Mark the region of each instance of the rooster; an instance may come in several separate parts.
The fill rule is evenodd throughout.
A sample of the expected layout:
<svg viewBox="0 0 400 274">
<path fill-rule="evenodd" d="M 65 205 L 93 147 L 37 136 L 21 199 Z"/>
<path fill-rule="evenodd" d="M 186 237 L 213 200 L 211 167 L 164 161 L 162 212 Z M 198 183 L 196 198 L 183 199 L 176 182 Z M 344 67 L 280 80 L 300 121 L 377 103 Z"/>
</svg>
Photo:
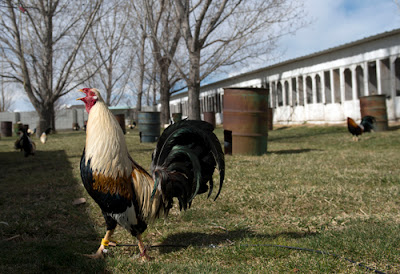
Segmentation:
<svg viewBox="0 0 400 274">
<path fill-rule="evenodd" d="M 19 136 L 14 145 L 15 149 L 19 149 L 21 152 L 23 149 L 24 153 L 24 156 L 27 157 L 30 155 L 34 155 L 36 151 L 36 146 L 29 136 L 27 129 L 23 128 L 21 128 L 19 132 L 18 131 Z"/>
<path fill-rule="evenodd" d="M 347 120 L 347 124 L 349 132 L 353 135 L 353 139 L 354 141 L 358 141 L 358 136 L 362 135 L 363 132 L 370 132 L 374 130 L 376 121 L 375 117 L 371 116 L 364 116 L 362 119 L 360 124 L 358 125 L 352 118 L 348 117 Z"/>
<path fill-rule="evenodd" d="M 111 237 L 117 224 L 129 231 L 138 241 L 140 256 L 143 260 L 150 260 L 140 235 L 146 230 L 147 225 L 159 217 L 166 216 L 172 207 L 174 196 L 178 199 L 180 209 L 186 210 L 190 205 L 197 194 L 208 192 L 209 197 L 213 190 L 213 182 L 212 175 L 218 166 L 220 180 L 218 192 L 215 199 L 219 196 L 223 184 L 225 167 L 224 156 L 219 140 L 214 134 L 212 125 L 202 121 L 193 121 L 187 120 L 174 124 L 164 130 L 152 155 L 151 173 L 149 173 L 130 157 L 124 135 L 120 126 L 114 116 L 109 110 L 97 89 L 84 88 L 80 90 L 87 96 L 77 99 L 84 101 L 88 117 L 86 132 L 86 143 L 80 163 L 81 176 L 83 184 L 89 194 L 100 207 L 106 222 L 107 230 L 96 253 L 88 256 L 95 258 L 103 258 L 103 250 L 108 246 Z"/>
</svg>

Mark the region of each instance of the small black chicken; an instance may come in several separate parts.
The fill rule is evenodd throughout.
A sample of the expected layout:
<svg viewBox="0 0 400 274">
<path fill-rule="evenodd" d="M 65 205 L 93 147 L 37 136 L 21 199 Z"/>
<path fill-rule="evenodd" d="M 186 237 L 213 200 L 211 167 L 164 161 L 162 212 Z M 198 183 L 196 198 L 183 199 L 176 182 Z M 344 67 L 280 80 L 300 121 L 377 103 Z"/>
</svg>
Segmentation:
<svg viewBox="0 0 400 274">
<path fill-rule="evenodd" d="M 20 128 L 22 129 L 18 132 L 19 136 L 14 145 L 15 149 L 19 149 L 20 151 L 24 151 L 24 156 L 27 157 L 30 155 L 34 155 L 36 151 L 36 146 L 29 136 L 27 129 L 23 128 Z"/>
<path fill-rule="evenodd" d="M 371 116 L 364 116 L 362 119 L 360 124 L 358 125 L 352 118 L 348 117 L 347 119 L 347 123 L 349 132 L 353 135 L 353 139 L 354 141 L 358 141 L 358 136 L 362 135 L 363 132 L 370 132 L 375 129 L 375 125 L 376 121 L 375 117 Z"/>
</svg>

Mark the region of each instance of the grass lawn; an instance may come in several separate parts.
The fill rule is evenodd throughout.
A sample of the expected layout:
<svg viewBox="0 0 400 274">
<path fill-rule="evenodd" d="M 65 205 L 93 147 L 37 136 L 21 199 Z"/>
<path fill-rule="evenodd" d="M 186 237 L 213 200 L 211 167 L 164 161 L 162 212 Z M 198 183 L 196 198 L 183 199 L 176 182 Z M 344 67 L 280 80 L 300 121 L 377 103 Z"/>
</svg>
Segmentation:
<svg viewBox="0 0 400 274">
<path fill-rule="evenodd" d="M 178 245 L 173 247 L 151 247 L 148 254 L 156 259 L 144 264 L 137 259 L 138 248 L 134 246 L 111 248 L 105 260 L 94 261 L 81 255 L 96 252 L 105 231 L 105 224 L 99 208 L 87 194 L 82 185 L 79 173 L 79 161 L 85 141 L 85 132 L 62 132 L 50 136 L 45 146 L 35 137 L 38 152 L 34 157 L 24 158 L 22 153 L 12 149 L 16 137 L 0 138 L 0 239 L 2 246 L 0 261 L 0 273 L 128 273 L 206 273 L 210 272 L 227 273 L 308 273 L 331 272 L 344 273 L 365 273 L 366 269 L 348 261 L 348 259 L 383 272 L 400 273 L 400 127 L 392 127 L 390 131 L 364 134 L 357 143 L 353 141 L 345 126 L 304 126 L 278 127 L 269 133 L 267 154 L 262 156 L 226 155 L 226 181 L 220 196 L 216 201 L 200 196 L 196 197 L 190 210 L 181 212 L 175 207 L 167 220 L 161 219 L 150 225 L 143 238 L 148 245 Z M 131 156 L 148 170 L 154 144 L 140 144 L 137 130 L 131 130 L 126 137 Z M 136 244 L 136 240 L 120 227 L 113 238 L 123 244 Z M 338 256 L 320 254 L 314 251 L 287 249 L 276 245 L 324 251 Z M 83 197 L 88 200 L 85 204 L 73 205 L 74 199 Z M 222 128 L 216 128 L 219 139 L 223 142 Z"/>
</svg>

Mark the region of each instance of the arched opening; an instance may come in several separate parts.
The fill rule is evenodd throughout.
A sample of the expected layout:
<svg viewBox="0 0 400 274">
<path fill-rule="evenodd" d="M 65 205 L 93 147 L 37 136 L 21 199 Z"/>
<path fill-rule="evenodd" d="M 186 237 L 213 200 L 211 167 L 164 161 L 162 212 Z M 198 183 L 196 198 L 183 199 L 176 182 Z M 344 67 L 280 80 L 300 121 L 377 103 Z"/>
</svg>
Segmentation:
<svg viewBox="0 0 400 274">
<path fill-rule="evenodd" d="M 321 82 L 321 78 L 319 74 L 318 73 L 315 77 L 316 85 L 316 95 L 317 103 L 322 103 L 322 91 Z"/>
<path fill-rule="evenodd" d="M 353 99 L 352 92 L 352 73 L 350 69 L 348 68 L 347 67 L 344 71 L 344 80 L 345 84 L 344 89 L 345 87 L 345 100 L 351 100 Z"/>
<path fill-rule="evenodd" d="M 398 58 L 397 57 L 394 64 L 395 70 L 395 84 L 396 96 L 400 96 L 400 59 Z"/>
<path fill-rule="evenodd" d="M 358 98 L 365 95 L 364 86 L 364 75 L 363 70 L 361 66 L 357 66 L 355 71 L 356 75 L 357 94 L 357 96 Z"/>
<path fill-rule="evenodd" d="M 271 82 L 270 84 L 270 88 L 271 92 L 270 91 L 271 107 L 273 108 L 277 107 L 277 103 L 275 102 L 277 102 L 276 89 L 275 82 Z"/>
<path fill-rule="evenodd" d="M 309 76 L 307 76 L 306 79 L 306 96 L 307 104 L 309 104 L 313 103 L 312 88 L 312 78 Z"/>
<path fill-rule="evenodd" d="M 382 94 L 390 95 L 391 94 L 390 89 L 390 62 L 388 58 L 380 61 L 380 76 L 381 90 Z"/>
<path fill-rule="evenodd" d="M 283 106 L 283 99 L 282 86 L 281 82 L 278 82 L 277 85 L 277 92 L 278 102 L 278 106 Z"/>
<path fill-rule="evenodd" d="M 374 61 L 372 62 L 368 62 L 368 85 L 369 93 L 370 95 L 374 95 L 378 94 L 377 89 L 377 75 L 376 62 Z"/>
<path fill-rule="evenodd" d="M 297 100 L 297 89 L 296 78 L 293 78 L 291 79 L 292 83 L 292 100 L 291 105 L 294 106 L 298 103 Z"/>
<path fill-rule="evenodd" d="M 339 69 L 335 69 L 334 71 L 333 69 L 333 78 L 334 96 L 334 102 L 337 103 L 341 103 L 341 99 L 340 82 L 340 71 Z"/>
<path fill-rule="evenodd" d="M 285 100 L 285 105 L 288 106 L 289 104 L 289 85 L 288 81 L 285 81 L 284 84 Z"/>
<path fill-rule="evenodd" d="M 330 71 L 325 71 L 324 74 L 324 78 L 325 96 L 325 103 L 327 104 L 332 103 L 331 88 L 331 82 L 330 75 Z"/>
<path fill-rule="evenodd" d="M 303 78 L 304 77 L 300 76 L 298 78 L 298 85 L 299 101 L 299 105 L 304 106 L 304 91 Z"/>
</svg>

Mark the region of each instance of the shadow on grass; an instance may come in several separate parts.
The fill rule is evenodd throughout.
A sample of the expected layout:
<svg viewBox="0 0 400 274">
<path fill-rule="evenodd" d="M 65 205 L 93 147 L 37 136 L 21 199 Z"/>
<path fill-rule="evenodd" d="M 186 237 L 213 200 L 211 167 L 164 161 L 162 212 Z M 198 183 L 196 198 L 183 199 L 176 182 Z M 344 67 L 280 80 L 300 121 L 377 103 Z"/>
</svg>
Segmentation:
<svg viewBox="0 0 400 274">
<path fill-rule="evenodd" d="M 281 155 L 286 154 L 296 154 L 305 153 L 313 151 L 321 151 L 323 150 L 315 149 L 289 149 L 291 150 L 286 150 L 272 151 L 268 151 L 268 153 Z"/>
<path fill-rule="evenodd" d="M 395 125 L 397 126 L 389 126 L 388 129 L 390 131 L 395 131 L 400 129 L 400 125 Z"/>
<path fill-rule="evenodd" d="M 255 239 L 269 241 L 279 238 L 298 239 L 317 235 L 316 233 L 308 232 L 283 232 L 275 234 L 258 234 L 246 229 L 239 229 L 230 231 L 215 233 L 210 233 L 188 232 L 173 234 L 167 237 L 162 243 L 159 248 L 161 253 L 167 253 L 185 248 L 189 246 L 200 247 L 206 247 L 224 245 L 229 245 L 233 242 L 241 242 L 247 239 Z"/>
<path fill-rule="evenodd" d="M 81 255 L 94 252 L 97 248 L 97 244 L 81 243 L 92 239 L 94 240 L 98 238 L 86 210 L 87 205 L 73 206 L 73 200 L 82 196 L 82 190 L 73 173 L 73 169 L 68 159 L 68 155 L 62 150 L 56 151 L 38 151 L 35 156 L 25 158 L 21 152 L 0 152 L 0 242 L 7 251 L 0 256 L 0 273 L 26 273 L 57 272 L 68 273 L 87 272 L 91 273 L 105 271 L 105 262 L 100 260 L 95 262 Z"/>
<path fill-rule="evenodd" d="M 348 133 L 347 127 L 335 127 L 331 126 L 333 127 L 316 127 L 314 128 L 310 127 L 305 127 L 295 131 L 291 131 L 291 127 L 284 127 L 279 130 L 275 130 L 278 131 L 276 132 L 281 131 L 285 133 L 274 136 L 270 136 L 273 134 L 269 134 L 268 139 L 268 141 L 276 141 L 298 139 L 306 138 L 311 137 L 318 137 L 328 135 Z"/>
</svg>

